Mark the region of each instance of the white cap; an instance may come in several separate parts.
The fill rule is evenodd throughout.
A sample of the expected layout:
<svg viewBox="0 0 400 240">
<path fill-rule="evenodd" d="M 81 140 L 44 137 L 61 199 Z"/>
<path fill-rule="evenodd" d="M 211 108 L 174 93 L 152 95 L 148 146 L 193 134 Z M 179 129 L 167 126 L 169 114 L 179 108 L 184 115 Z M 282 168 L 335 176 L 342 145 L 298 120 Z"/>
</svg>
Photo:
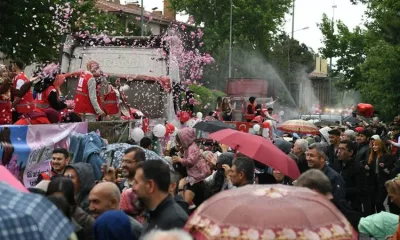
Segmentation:
<svg viewBox="0 0 400 240">
<path fill-rule="evenodd" d="M 378 135 L 373 135 L 371 138 L 375 140 L 381 139 L 380 138 L 380 136 Z"/>
</svg>

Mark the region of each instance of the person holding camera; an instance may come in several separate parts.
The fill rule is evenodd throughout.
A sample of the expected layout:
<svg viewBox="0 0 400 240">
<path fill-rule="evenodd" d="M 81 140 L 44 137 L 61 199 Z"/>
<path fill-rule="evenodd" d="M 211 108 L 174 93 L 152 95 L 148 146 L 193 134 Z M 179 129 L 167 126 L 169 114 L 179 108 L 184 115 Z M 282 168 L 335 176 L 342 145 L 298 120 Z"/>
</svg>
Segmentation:
<svg viewBox="0 0 400 240">
<path fill-rule="evenodd" d="M 229 174 L 233 159 L 234 159 L 234 153 L 226 152 L 221 154 L 217 157 L 211 152 L 206 151 L 203 154 L 207 161 L 211 169 L 215 170 L 210 176 L 206 178 L 205 182 L 209 190 L 211 195 L 213 195 L 224 190 L 230 189 L 234 187 L 230 179 Z"/>
</svg>

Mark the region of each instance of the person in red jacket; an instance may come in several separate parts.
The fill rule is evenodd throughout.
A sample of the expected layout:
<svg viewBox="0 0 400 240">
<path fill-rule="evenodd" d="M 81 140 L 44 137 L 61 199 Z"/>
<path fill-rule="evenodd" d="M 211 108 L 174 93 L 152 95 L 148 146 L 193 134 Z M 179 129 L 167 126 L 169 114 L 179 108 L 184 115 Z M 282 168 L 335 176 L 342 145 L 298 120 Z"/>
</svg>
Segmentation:
<svg viewBox="0 0 400 240">
<path fill-rule="evenodd" d="M 61 119 L 60 116 L 59 112 L 52 108 L 47 108 L 42 111 L 36 109 L 32 112 L 28 113 L 22 115 L 18 121 L 13 124 L 15 125 L 29 125 L 46 124 L 59 123 Z"/>
<path fill-rule="evenodd" d="M 247 122 L 251 122 L 254 118 L 256 115 L 256 98 L 254 97 L 250 97 L 249 100 L 249 102 L 246 109 L 245 118 Z"/>
<path fill-rule="evenodd" d="M 34 89 L 37 94 L 36 95 L 35 104 L 36 110 L 43 112 L 47 109 L 51 108 L 59 112 L 64 109 L 67 108 L 71 109 L 74 105 L 70 103 L 68 104 L 60 100 L 59 96 L 59 92 L 53 84 L 59 71 L 59 67 L 56 63 L 52 63 L 41 69 L 39 75 L 40 80 L 36 85 L 35 83 Z"/>
<path fill-rule="evenodd" d="M 21 97 L 25 95 L 30 89 L 33 83 L 30 81 L 23 84 L 20 89 L 17 89 L 12 86 L 13 85 L 8 68 L 4 65 L 0 65 L 0 125 L 12 124 L 12 110 L 11 99 L 14 97 Z"/>
<path fill-rule="evenodd" d="M 99 77 L 101 74 L 100 67 L 98 63 L 94 61 L 89 61 L 87 65 L 87 71 L 83 72 L 80 76 L 78 83 L 75 96 L 75 112 L 80 114 L 83 121 L 90 122 L 95 122 L 98 115 L 102 117 L 106 116 L 105 112 L 102 110 L 101 105 L 100 93 L 97 87 L 95 77 Z"/>
<path fill-rule="evenodd" d="M 106 84 L 106 92 L 104 93 L 104 97 L 103 106 L 104 110 L 107 115 L 107 120 L 121 120 L 121 115 L 131 117 L 130 108 L 128 101 L 127 103 L 127 98 L 124 91 L 129 89 L 129 85 L 121 85 L 120 78 L 111 77 Z"/>
<path fill-rule="evenodd" d="M 13 97 L 12 108 L 16 110 L 14 111 L 13 112 L 13 122 L 16 122 L 21 115 L 25 113 L 29 113 L 33 111 L 35 107 L 33 96 L 31 89 L 29 89 L 29 90 L 24 96 L 20 97 Z M 30 81 L 27 77 L 23 71 L 24 69 L 24 63 L 18 60 L 15 60 L 12 64 L 12 70 L 16 75 L 13 81 L 13 87 L 18 90 L 26 83 Z"/>
</svg>

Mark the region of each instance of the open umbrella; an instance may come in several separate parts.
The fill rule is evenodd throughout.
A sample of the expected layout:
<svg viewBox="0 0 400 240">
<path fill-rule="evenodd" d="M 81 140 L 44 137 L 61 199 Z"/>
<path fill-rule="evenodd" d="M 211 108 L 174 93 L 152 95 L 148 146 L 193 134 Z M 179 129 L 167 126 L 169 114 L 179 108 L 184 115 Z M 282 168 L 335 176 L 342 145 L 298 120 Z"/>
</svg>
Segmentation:
<svg viewBox="0 0 400 240">
<path fill-rule="evenodd" d="M 289 120 L 283 123 L 279 126 L 278 125 L 278 129 L 287 132 L 297 133 L 310 134 L 317 134 L 319 133 L 319 129 L 312 123 L 299 119 L 295 120 Z"/>
<path fill-rule="evenodd" d="M 0 182 L 0 230 L 0 239 L 18 239 L 41 240 L 50 240 L 67 239 L 74 230 L 69 220 L 48 200 L 44 197 L 38 194 L 28 193 L 21 192 L 13 188 L 4 182 Z"/>
<path fill-rule="evenodd" d="M 211 134 L 208 136 L 212 139 L 229 146 L 234 149 L 253 159 L 258 161 L 268 166 L 281 171 L 285 175 L 293 179 L 297 179 L 300 175 L 299 170 L 294 160 L 284 153 L 270 141 L 264 138 L 259 136 L 233 130 L 229 129 L 225 129 Z"/>
<path fill-rule="evenodd" d="M 286 240 L 291 239 L 314 240 L 327 239 L 354 240 L 359 238 L 351 226 L 351 225 L 333 204 L 322 195 L 305 188 L 280 185 L 249 185 L 242 187 L 222 192 L 203 202 L 192 215 L 184 227 L 196 240 L 215 239 L 249 239 L 253 240 L 262 239 L 279 239 Z"/>
<path fill-rule="evenodd" d="M 212 133 L 225 129 L 234 129 L 236 128 L 232 126 L 221 121 L 202 121 L 195 124 L 193 128 L 200 130 L 204 132 Z"/>
</svg>

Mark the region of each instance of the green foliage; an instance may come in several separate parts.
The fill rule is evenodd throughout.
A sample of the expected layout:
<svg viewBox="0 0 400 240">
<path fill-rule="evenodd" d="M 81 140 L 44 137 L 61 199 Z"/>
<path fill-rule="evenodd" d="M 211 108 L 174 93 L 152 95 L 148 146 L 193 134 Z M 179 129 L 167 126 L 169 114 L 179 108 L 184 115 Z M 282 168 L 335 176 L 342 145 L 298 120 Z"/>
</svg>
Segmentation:
<svg viewBox="0 0 400 240">
<path fill-rule="evenodd" d="M 277 33 L 279 28 L 284 22 L 285 13 L 288 13 L 292 0 L 233 0 L 234 7 L 232 12 L 233 30 L 233 38 L 235 42 L 247 42 L 255 48 L 266 51 L 275 34 Z M 208 1 L 200 0 L 171 0 L 172 8 L 179 12 L 183 11 L 194 17 L 194 20 L 197 25 L 204 23 L 204 31 L 206 38 L 204 39 L 206 51 L 210 51 L 214 50 L 223 45 L 229 37 L 230 21 L 230 1 L 222 1 L 212 0 Z"/>
<path fill-rule="evenodd" d="M 207 88 L 203 86 L 195 85 L 191 85 L 190 84 L 189 89 L 193 91 L 195 95 L 195 99 L 200 102 L 200 105 L 196 106 L 195 107 L 195 112 L 202 112 L 205 114 L 215 109 L 215 105 L 217 97 L 224 97 L 226 93 L 220 92 L 222 91 L 212 90 Z"/>
<path fill-rule="evenodd" d="M 357 27 L 351 31 L 340 21 L 336 22 L 337 32 L 332 27 L 332 22 L 324 15 L 321 23 L 319 26 L 324 36 L 323 42 L 326 46 L 320 50 L 324 56 L 338 58 L 336 66 L 333 70 L 333 75 L 343 74 L 343 76 L 336 82 L 336 86 L 344 89 L 353 90 L 351 89 L 360 90 L 362 101 L 372 103 L 381 114 L 383 118 L 389 119 L 398 114 L 397 109 L 392 107 L 400 101 L 400 94 L 397 90 L 400 86 L 398 80 L 400 76 L 399 63 L 400 65 L 400 19 L 398 14 L 400 11 L 400 2 L 395 0 L 363 0 L 361 1 L 351 1 L 354 3 L 362 3 L 367 4 L 367 9 L 366 14 L 368 18 L 364 28 Z"/>
<path fill-rule="evenodd" d="M 111 35 L 140 35 L 140 28 L 134 22 L 128 23 L 127 30 L 125 24 L 126 16 L 108 13 L 101 11 L 95 7 L 95 0 L 79 1 L 52 0 L 44 1 L 10 0 L 0 1 L 0 22 L 5 23 L 0 25 L 0 35 L 2 40 L 0 43 L 0 51 L 4 53 L 8 58 L 16 59 L 20 59 L 28 64 L 34 61 L 56 61 L 58 58 L 59 49 L 62 39 L 62 35 L 66 32 L 76 33 L 82 31 L 89 31 L 90 34 L 98 34 L 105 33 Z M 59 15 L 62 18 L 65 14 L 55 14 L 57 6 L 65 6 L 65 2 L 70 2 L 70 7 L 72 13 L 69 19 L 69 25 L 63 32 L 54 18 Z"/>
</svg>

